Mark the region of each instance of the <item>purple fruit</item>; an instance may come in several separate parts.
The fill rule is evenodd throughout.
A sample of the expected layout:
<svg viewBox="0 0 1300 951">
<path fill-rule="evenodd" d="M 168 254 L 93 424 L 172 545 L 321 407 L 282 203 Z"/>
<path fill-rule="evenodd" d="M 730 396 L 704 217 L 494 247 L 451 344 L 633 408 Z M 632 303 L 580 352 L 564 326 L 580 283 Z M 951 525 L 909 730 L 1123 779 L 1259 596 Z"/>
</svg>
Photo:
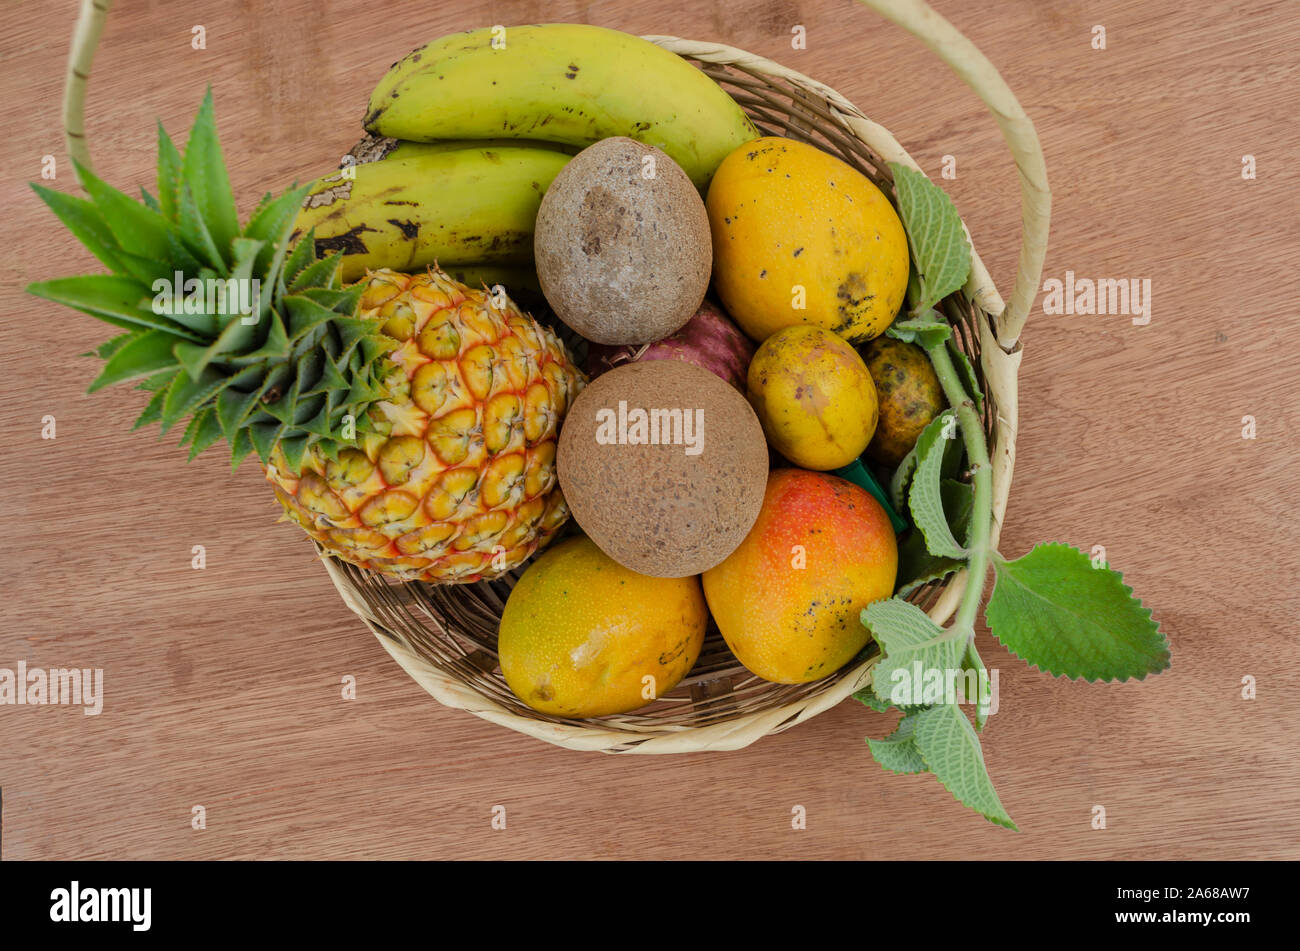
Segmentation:
<svg viewBox="0 0 1300 951">
<path fill-rule="evenodd" d="M 709 370 L 744 394 L 748 367 L 756 346 L 736 326 L 717 305 L 705 298 L 696 313 L 679 331 L 664 339 L 650 344 L 614 346 L 593 343 L 589 345 L 586 369 L 592 379 L 624 363 L 652 360 L 677 360 Z"/>
</svg>

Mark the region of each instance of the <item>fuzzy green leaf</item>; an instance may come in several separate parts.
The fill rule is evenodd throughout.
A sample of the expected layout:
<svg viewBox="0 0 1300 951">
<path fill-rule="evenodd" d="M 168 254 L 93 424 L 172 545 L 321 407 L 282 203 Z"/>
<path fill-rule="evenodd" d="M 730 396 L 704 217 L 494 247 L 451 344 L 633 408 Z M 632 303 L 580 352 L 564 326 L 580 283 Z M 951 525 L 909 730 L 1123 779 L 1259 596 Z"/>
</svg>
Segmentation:
<svg viewBox="0 0 1300 951">
<path fill-rule="evenodd" d="M 874 690 L 870 685 L 854 692 L 851 696 L 871 709 L 879 713 L 885 713 L 894 708 L 893 704 L 876 696 Z"/>
<path fill-rule="evenodd" d="M 944 577 L 966 564 L 963 559 L 933 555 L 927 550 L 924 533 L 914 529 L 899 543 L 898 582 L 897 596 L 905 596 L 925 584 Z M 950 479 L 943 479 L 940 486 L 943 508 L 955 539 L 965 539 L 973 502 L 973 491 L 969 484 Z"/>
<path fill-rule="evenodd" d="M 228 176 L 217 137 L 212 92 L 209 87 L 191 129 L 182 163 L 182 178 L 192 195 L 198 211 L 222 260 L 229 264 L 230 244 L 239 232 L 237 212 Z"/>
<path fill-rule="evenodd" d="M 899 598 L 876 601 L 861 612 L 861 620 L 871 633 L 884 654 L 873 669 L 873 690 L 878 698 L 896 706 L 930 702 L 920 695 L 930 670 L 938 669 L 946 679 L 947 671 L 958 669 L 971 632 L 958 629 L 946 630 L 940 627 L 919 608 Z M 920 664 L 918 680 L 916 663 Z M 911 687 L 910 695 L 904 688 Z"/>
<path fill-rule="evenodd" d="M 950 325 L 934 312 L 930 311 L 923 317 L 894 322 L 886 331 L 887 336 L 909 343 L 914 343 L 928 350 L 941 345 L 951 339 L 952 331 Z"/>
<path fill-rule="evenodd" d="M 937 304 L 941 299 L 965 285 L 971 267 L 971 249 L 959 215 L 946 193 L 919 171 L 898 163 L 889 163 L 894 176 L 900 214 L 909 239 L 921 288 L 920 298 L 912 312 L 918 313 Z"/>
<path fill-rule="evenodd" d="M 1094 568 L 1087 555 L 1071 546 L 1050 542 L 1011 562 L 995 556 L 995 585 L 985 611 L 990 629 L 999 641 L 1022 660 L 1051 674 L 1096 681 L 1143 679 L 1170 666 L 1170 645 L 1147 609 L 1132 594 L 1119 572 L 1106 567 Z"/>
<path fill-rule="evenodd" d="M 956 704 L 943 703 L 916 714 L 914 735 L 915 745 L 929 770 L 958 801 L 984 815 L 990 822 L 1018 831 L 999 799 L 988 774 L 978 736 L 967 718 Z"/>
<path fill-rule="evenodd" d="M 927 549 L 931 554 L 951 558 L 962 558 L 967 553 L 954 537 L 944 510 L 941 488 L 943 461 L 949 439 L 957 438 L 954 411 L 946 410 L 932 421 L 921 434 L 915 448 L 917 455 L 916 471 L 908 494 L 909 510 L 916 528 L 923 533 Z"/>
<path fill-rule="evenodd" d="M 926 772 L 928 768 L 916 745 L 915 738 L 915 728 L 917 720 L 917 714 L 903 716 L 893 734 L 883 739 L 868 738 L 867 742 L 876 761 L 884 768 L 897 774 L 912 774 Z"/>
</svg>

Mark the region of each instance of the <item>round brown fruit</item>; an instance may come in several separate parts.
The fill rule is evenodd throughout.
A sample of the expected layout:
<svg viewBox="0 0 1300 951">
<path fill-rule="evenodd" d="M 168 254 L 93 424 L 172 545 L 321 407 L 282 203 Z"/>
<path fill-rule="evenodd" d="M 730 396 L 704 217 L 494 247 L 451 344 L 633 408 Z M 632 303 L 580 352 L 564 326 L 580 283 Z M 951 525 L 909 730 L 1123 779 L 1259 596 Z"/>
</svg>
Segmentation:
<svg viewBox="0 0 1300 951">
<path fill-rule="evenodd" d="M 702 200 L 685 172 L 662 151 L 623 136 L 600 140 L 574 157 L 552 182 L 541 203 L 534 233 L 535 268 L 545 297 L 559 318 L 589 341 L 613 345 L 650 343 L 669 336 L 686 324 L 702 302 L 710 279 L 712 252 L 708 219 Z"/>
<path fill-rule="evenodd" d="M 669 360 L 622 365 L 594 380 L 572 404 L 560 434 L 556 463 L 560 485 L 574 519 L 603 551 L 628 569 L 658 577 L 682 577 L 697 574 L 724 560 L 743 540 L 761 509 L 768 468 L 768 453 L 759 421 L 744 397 L 714 374 L 690 364 Z"/>
</svg>

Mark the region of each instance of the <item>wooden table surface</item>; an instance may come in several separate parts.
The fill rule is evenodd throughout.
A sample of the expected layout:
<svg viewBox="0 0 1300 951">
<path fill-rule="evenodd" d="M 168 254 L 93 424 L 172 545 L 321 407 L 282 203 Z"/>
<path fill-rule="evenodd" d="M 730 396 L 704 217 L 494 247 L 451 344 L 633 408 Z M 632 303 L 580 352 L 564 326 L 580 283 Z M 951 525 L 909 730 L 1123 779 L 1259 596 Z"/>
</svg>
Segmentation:
<svg viewBox="0 0 1300 951">
<path fill-rule="evenodd" d="M 1018 459 L 1002 548 L 1016 556 L 1041 539 L 1100 546 L 1155 612 L 1173 643 L 1173 669 L 1146 683 L 1102 686 L 1054 680 L 1015 661 L 981 629 L 979 650 L 1001 673 L 1001 708 L 983 738 L 988 767 L 1021 834 L 999 830 L 958 805 L 932 778 L 885 775 L 862 742 L 892 723 L 853 701 L 742 752 L 623 758 L 562 750 L 439 706 L 407 677 L 341 602 L 302 534 L 275 521 L 278 509 L 254 464 L 232 475 L 218 450 L 187 466 L 173 443 L 128 432 L 143 395 L 124 387 L 86 395 L 97 365 L 80 357 L 107 335 L 95 320 L 23 295 L 26 282 L 98 267 L 29 192 L 47 153 L 58 157 L 57 188 L 75 188 L 59 125 L 61 84 L 77 3 L 62 0 L 8 10 L 0 47 L 0 114 L 3 118 L 0 237 L 0 479 L 7 508 L 0 667 L 103 667 L 105 706 L 97 718 L 67 706 L 0 706 L 3 858 L 1199 858 L 1300 857 L 1296 620 L 1300 615 L 1296 373 L 1300 128 L 1291 120 L 1300 80 L 1300 10 L 1287 0 L 1203 3 L 1194 14 L 1175 0 L 935 0 L 1000 69 L 1038 125 L 1055 193 L 1046 275 L 1151 279 L 1152 321 L 1141 327 L 1125 316 L 1045 316 L 1038 304 L 1025 336 Z M 355 140 L 369 87 L 410 47 L 451 30 L 562 19 L 729 42 L 820 78 L 892 130 L 933 177 L 952 154 L 958 177 L 946 182 L 997 282 L 1008 292 L 1019 245 L 1015 170 L 984 107 L 915 41 L 861 5 L 826 0 L 385 3 L 118 0 L 91 74 L 89 139 L 99 174 L 129 191 L 152 184 L 156 117 L 179 136 L 210 82 L 233 181 L 245 212 L 262 193 L 328 170 Z M 807 50 L 791 49 L 793 26 L 807 27 Z M 191 569 L 192 545 L 206 546 L 206 569 Z M 806 807 L 807 830 L 791 830 L 793 806 Z M 193 26 L 206 28 L 206 51 L 190 48 Z M 1257 179 L 1242 179 L 1243 155 L 1256 157 Z M 57 439 L 40 438 L 44 416 L 56 417 Z M 191 828 L 193 806 L 206 807 L 206 829 Z M 1257 699 L 1241 699 L 1245 676 L 1257 679 Z M 1094 805 L 1106 808 L 1106 829 L 1091 828 Z M 340 696 L 346 675 L 356 678 L 356 700 Z M 1106 28 L 1106 50 L 1091 48 L 1096 25 Z M 506 806 L 506 829 L 491 827 L 496 805 Z"/>
</svg>

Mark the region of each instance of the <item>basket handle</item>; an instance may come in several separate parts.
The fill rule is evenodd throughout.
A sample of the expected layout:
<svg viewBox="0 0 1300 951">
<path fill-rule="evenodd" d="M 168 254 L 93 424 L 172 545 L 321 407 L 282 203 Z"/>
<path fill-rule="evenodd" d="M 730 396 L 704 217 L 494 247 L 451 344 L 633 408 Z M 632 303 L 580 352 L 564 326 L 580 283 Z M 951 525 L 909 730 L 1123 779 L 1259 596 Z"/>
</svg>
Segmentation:
<svg viewBox="0 0 1300 951">
<path fill-rule="evenodd" d="M 1022 234 L 1018 268 L 1013 292 L 1001 315 L 996 318 L 996 334 L 999 345 L 1007 352 L 1014 351 L 1039 287 L 1048 239 L 1051 199 L 1044 158 L 1034 125 L 992 63 L 959 30 L 922 0 L 858 0 L 917 37 L 952 69 L 980 98 L 991 111 L 1016 162 L 1021 189 Z"/>
</svg>

